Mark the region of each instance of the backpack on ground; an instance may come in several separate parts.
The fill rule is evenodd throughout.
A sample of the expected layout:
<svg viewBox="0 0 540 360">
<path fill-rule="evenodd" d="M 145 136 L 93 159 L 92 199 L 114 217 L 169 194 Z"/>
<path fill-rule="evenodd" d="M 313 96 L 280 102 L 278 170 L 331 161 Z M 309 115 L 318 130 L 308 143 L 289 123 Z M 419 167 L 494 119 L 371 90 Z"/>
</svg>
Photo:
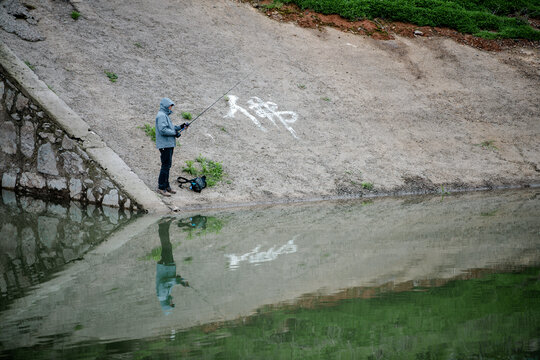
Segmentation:
<svg viewBox="0 0 540 360">
<path fill-rule="evenodd" d="M 206 180 L 206 176 L 198 177 L 192 179 L 188 179 L 184 177 L 178 176 L 177 180 L 181 189 L 183 184 L 189 184 L 189 189 L 199 193 L 207 186 Z"/>
</svg>

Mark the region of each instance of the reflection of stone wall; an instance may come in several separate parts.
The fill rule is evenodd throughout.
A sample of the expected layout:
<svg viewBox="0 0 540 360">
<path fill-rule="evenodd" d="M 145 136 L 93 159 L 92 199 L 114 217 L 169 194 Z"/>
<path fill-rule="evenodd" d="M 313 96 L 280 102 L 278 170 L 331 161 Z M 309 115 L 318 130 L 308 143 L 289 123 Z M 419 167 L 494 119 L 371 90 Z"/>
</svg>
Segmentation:
<svg viewBox="0 0 540 360">
<path fill-rule="evenodd" d="M 72 138 L 43 112 L 36 104 L 0 73 L 0 173 L 2 188 L 13 189 L 18 192 L 29 193 L 40 196 L 72 199 L 87 203 L 100 204 L 131 209 L 133 205 L 128 196 L 115 185 L 108 176 L 87 154 L 83 149 L 81 140 Z"/>
<path fill-rule="evenodd" d="M 84 207 L 79 203 L 73 201 L 67 205 L 59 205 L 28 197 L 16 197 L 14 192 L 2 190 L 2 201 L 0 205 L 0 309 L 12 299 L 21 296 L 24 289 L 42 282 L 57 268 L 69 262 L 82 257 L 88 250 L 105 239 L 113 231 L 130 219 L 130 213 L 116 208 L 105 207 L 101 208 L 91 205 Z"/>
</svg>

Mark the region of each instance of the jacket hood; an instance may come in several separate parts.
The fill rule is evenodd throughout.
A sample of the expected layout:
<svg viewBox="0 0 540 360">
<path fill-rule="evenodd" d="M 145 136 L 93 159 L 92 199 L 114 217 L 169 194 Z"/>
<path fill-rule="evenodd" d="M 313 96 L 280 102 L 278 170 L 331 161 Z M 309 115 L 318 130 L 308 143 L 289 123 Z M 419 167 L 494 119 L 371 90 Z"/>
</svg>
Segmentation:
<svg viewBox="0 0 540 360">
<path fill-rule="evenodd" d="M 169 115 L 173 112 L 167 108 L 171 105 L 174 105 L 174 102 L 168 98 L 163 98 L 160 103 L 160 110 L 165 112 L 168 116 Z"/>
</svg>

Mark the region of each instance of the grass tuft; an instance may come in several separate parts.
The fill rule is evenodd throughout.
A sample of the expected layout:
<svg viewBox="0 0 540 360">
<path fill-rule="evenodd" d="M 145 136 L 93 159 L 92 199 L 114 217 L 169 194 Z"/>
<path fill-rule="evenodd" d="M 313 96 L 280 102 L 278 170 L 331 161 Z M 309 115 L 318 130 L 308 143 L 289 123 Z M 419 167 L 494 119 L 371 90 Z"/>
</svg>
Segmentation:
<svg viewBox="0 0 540 360">
<path fill-rule="evenodd" d="M 24 61 L 25 64 L 33 71 L 35 70 L 35 66 L 33 65 L 28 61 Z"/>
<path fill-rule="evenodd" d="M 155 127 L 150 125 L 151 124 L 145 124 L 142 126 L 141 126 L 136 127 L 144 131 L 146 135 L 150 137 L 154 143 L 156 140 L 156 136 Z"/>
<path fill-rule="evenodd" d="M 370 191 L 373 189 L 373 184 L 369 182 L 362 182 L 361 186 L 363 186 L 361 187 L 367 190 Z"/>
<path fill-rule="evenodd" d="M 71 18 L 75 20 L 76 20 L 82 15 L 79 12 L 75 11 L 74 10 L 71 14 Z"/>
<path fill-rule="evenodd" d="M 217 182 L 222 180 L 225 175 L 223 171 L 222 163 L 210 160 L 199 155 L 195 160 L 187 160 L 186 165 L 183 169 L 183 171 L 193 176 L 199 177 L 200 176 L 206 176 L 206 180 L 208 187 L 216 186 Z"/>
<path fill-rule="evenodd" d="M 485 141 L 484 141 L 479 144 L 476 145 L 479 146 L 480 146 L 485 149 L 488 149 L 497 151 L 498 149 L 498 147 L 494 145 L 495 140 L 487 140 Z"/>
<path fill-rule="evenodd" d="M 106 76 L 108 77 L 110 81 L 114 83 L 115 82 L 116 82 L 118 78 L 117 74 L 116 74 L 113 72 L 105 71 Z"/>
</svg>

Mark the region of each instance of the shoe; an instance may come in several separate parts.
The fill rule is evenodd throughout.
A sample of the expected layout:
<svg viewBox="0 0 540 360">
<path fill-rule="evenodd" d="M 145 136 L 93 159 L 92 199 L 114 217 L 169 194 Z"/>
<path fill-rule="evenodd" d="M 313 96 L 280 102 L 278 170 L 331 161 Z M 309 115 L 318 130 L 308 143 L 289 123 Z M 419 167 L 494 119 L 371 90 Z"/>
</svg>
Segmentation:
<svg viewBox="0 0 540 360">
<path fill-rule="evenodd" d="M 167 192 L 171 194 L 176 194 L 177 192 L 177 191 L 172 189 L 172 187 L 171 189 L 170 187 L 166 189 Z"/>
<path fill-rule="evenodd" d="M 158 189 L 157 192 L 159 194 L 166 197 L 170 197 L 171 196 L 166 190 Z"/>
</svg>

